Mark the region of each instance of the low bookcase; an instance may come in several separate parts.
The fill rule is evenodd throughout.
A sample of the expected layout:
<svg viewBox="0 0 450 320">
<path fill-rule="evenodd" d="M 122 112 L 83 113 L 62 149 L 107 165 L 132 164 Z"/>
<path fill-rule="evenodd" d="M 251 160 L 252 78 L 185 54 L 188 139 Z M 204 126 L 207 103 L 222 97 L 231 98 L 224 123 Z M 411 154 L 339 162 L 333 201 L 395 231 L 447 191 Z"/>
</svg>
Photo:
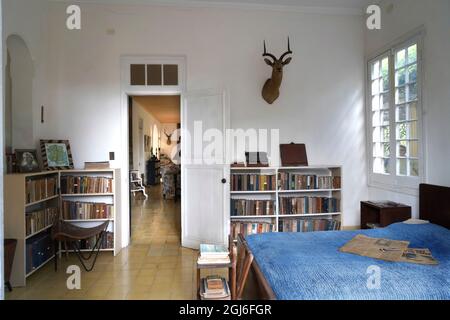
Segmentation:
<svg viewBox="0 0 450 320">
<path fill-rule="evenodd" d="M 317 231 L 340 230 L 342 225 L 342 168 L 338 166 L 311 166 L 307 167 L 262 167 L 254 168 L 248 167 L 230 168 L 230 233 L 234 239 L 240 232 L 244 235 L 257 233 L 272 232 L 302 232 Z"/>
<path fill-rule="evenodd" d="M 108 220 L 110 223 L 103 251 L 110 251 L 117 255 L 120 250 L 120 216 L 117 210 L 117 191 L 120 191 L 119 180 L 120 173 L 118 169 L 103 169 L 99 170 L 74 170 L 54 171 L 24 174 L 11 174 L 5 175 L 4 188 L 4 201 L 5 223 L 4 228 L 5 238 L 17 239 L 17 246 L 12 269 L 10 282 L 13 287 L 21 287 L 26 286 L 26 279 L 54 258 L 54 245 L 51 239 L 51 229 L 55 219 L 64 219 L 83 227 L 91 227 Z M 69 202 L 74 203 L 77 211 L 69 218 L 63 216 L 63 205 Z M 96 179 L 107 178 L 110 184 L 108 192 L 100 192 L 99 188 L 104 185 L 99 182 L 91 183 Z M 68 177 L 76 178 L 70 189 L 61 186 L 66 182 Z M 103 217 L 105 207 L 108 206 L 107 216 Z M 83 185 L 82 190 L 78 184 L 82 181 Z M 82 212 L 89 208 L 88 214 Z M 84 244 L 89 247 L 89 240 Z M 61 252 L 60 248 L 56 248 Z"/>
</svg>

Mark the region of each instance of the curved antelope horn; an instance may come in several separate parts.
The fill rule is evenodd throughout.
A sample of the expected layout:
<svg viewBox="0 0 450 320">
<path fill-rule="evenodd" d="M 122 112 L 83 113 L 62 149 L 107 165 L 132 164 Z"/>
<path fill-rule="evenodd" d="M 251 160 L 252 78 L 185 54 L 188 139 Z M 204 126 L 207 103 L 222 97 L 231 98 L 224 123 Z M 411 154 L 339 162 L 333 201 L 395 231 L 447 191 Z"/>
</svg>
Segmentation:
<svg viewBox="0 0 450 320">
<path fill-rule="evenodd" d="M 264 39 L 264 50 L 263 57 L 268 57 L 272 58 L 274 62 L 278 59 L 273 55 L 269 53 L 267 53 L 266 47 L 266 43 Z"/>
<path fill-rule="evenodd" d="M 290 40 L 288 36 L 288 51 L 287 51 L 281 56 L 279 60 L 282 61 L 283 61 L 284 58 L 288 55 L 294 53 L 291 51 L 290 44 Z"/>
</svg>

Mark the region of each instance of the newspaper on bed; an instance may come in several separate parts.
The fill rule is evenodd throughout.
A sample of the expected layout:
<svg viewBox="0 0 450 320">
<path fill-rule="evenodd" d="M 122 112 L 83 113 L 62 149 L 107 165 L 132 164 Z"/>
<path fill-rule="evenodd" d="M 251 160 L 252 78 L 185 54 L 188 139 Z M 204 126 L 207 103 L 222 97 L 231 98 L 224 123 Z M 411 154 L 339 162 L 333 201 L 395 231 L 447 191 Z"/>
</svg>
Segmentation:
<svg viewBox="0 0 450 320">
<path fill-rule="evenodd" d="M 403 241 L 375 238 L 371 238 L 361 234 L 356 236 L 341 248 L 340 249 L 341 252 L 350 253 L 373 258 L 378 259 L 389 261 L 400 261 L 404 251 L 408 248 L 409 242 Z"/>
<path fill-rule="evenodd" d="M 356 254 L 362 256 L 394 262 L 404 262 L 428 265 L 437 265 L 438 261 L 432 257 L 432 255 L 429 249 L 418 249 L 408 248 L 409 242 L 405 241 L 392 240 L 379 238 L 372 238 L 359 234 L 342 247 L 340 249 L 341 252 Z"/>
</svg>

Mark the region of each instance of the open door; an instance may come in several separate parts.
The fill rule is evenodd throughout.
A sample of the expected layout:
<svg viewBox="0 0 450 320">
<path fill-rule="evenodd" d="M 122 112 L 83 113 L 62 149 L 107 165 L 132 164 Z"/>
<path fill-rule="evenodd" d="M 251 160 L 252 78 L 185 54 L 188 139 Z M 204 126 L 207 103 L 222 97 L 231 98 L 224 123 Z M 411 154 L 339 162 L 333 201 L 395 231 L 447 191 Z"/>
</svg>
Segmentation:
<svg viewBox="0 0 450 320">
<path fill-rule="evenodd" d="M 229 186 L 227 182 L 228 170 L 224 160 L 226 153 L 225 135 L 229 119 L 229 111 L 225 93 L 223 91 L 210 90 L 189 93 L 185 95 L 182 108 L 182 134 L 190 135 L 190 139 L 182 136 L 181 158 L 182 176 L 182 219 L 181 223 L 182 233 L 182 246 L 198 250 L 200 243 L 217 244 L 226 244 L 228 231 L 227 220 L 227 215 L 229 204 L 226 200 Z M 214 159 L 204 152 L 205 148 L 211 142 L 203 142 L 200 147 L 198 143 L 199 137 L 209 129 L 214 129 L 224 137 L 221 150 L 213 155 Z M 201 122 L 201 129 L 198 127 Z"/>
</svg>

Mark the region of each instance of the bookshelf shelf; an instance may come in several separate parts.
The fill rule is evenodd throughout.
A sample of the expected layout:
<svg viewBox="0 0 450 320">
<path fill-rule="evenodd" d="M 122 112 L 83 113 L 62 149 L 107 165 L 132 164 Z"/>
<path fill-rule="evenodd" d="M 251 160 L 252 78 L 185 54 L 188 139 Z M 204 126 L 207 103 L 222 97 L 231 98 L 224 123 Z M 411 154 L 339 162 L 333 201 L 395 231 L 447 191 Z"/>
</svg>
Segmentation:
<svg viewBox="0 0 450 320">
<path fill-rule="evenodd" d="M 114 193 L 81 193 L 79 194 L 62 194 L 61 197 L 87 197 L 104 196 L 114 196 Z"/>
<path fill-rule="evenodd" d="M 59 197 L 59 195 L 55 195 L 50 197 L 49 197 L 41 200 L 29 203 L 26 204 L 26 207 L 29 207 L 42 203 L 55 199 Z"/>
<path fill-rule="evenodd" d="M 78 219 L 66 220 L 66 219 L 63 221 L 70 222 L 81 222 L 79 223 L 88 222 L 101 222 L 110 221 L 114 222 L 114 218 L 109 218 L 111 219 Z"/>
<path fill-rule="evenodd" d="M 272 191 L 231 191 L 231 194 L 235 195 L 240 194 L 274 194 L 277 192 L 274 190 L 270 190 Z"/>
<path fill-rule="evenodd" d="M 4 207 L 5 215 L 4 228 L 5 238 L 18 239 L 10 280 L 12 287 L 25 287 L 27 278 L 52 260 L 54 255 L 53 243 L 51 239 L 51 224 L 32 234 L 27 235 L 32 224 L 35 229 L 39 228 L 43 220 L 32 220 L 42 212 L 59 212 L 61 216 L 63 201 L 105 204 L 112 206 L 112 218 L 108 219 L 73 220 L 68 221 L 85 225 L 95 226 L 105 221 L 111 221 L 108 228 L 109 236 L 105 244 L 114 242 L 114 247 L 102 249 L 116 255 L 120 252 L 121 234 L 120 215 L 117 193 L 120 189 L 119 179 L 120 175 L 120 169 L 102 169 L 98 170 L 66 170 L 24 174 L 9 174 L 4 176 Z M 102 193 L 81 193 L 67 194 L 61 186 L 64 177 L 108 178 L 107 190 L 104 183 L 96 184 L 90 184 L 92 190 L 109 191 Z M 43 200 L 30 201 L 40 198 Z"/>
<path fill-rule="evenodd" d="M 54 256 L 52 256 L 30 272 L 26 274 L 25 278 L 26 277 L 27 278 L 33 274 L 40 269 L 54 258 Z"/>
<path fill-rule="evenodd" d="M 339 192 L 342 190 L 340 189 L 305 189 L 301 190 L 279 190 L 278 193 L 281 194 L 300 193 L 310 193 L 329 192 Z"/>
<path fill-rule="evenodd" d="M 252 219 L 259 218 L 257 219 L 270 218 L 275 218 L 278 216 L 276 215 L 251 215 L 247 216 L 230 216 L 231 219 Z"/>
<path fill-rule="evenodd" d="M 234 238 L 237 232 L 266 232 L 270 231 L 277 232 L 282 229 L 288 231 L 283 223 L 289 220 L 303 221 L 314 224 L 314 228 L 325 228 L 325 230 L 336 228 L 340 229 L 342 224 L 342 167 L 334 165 L 329 166 L 285 167 L 244 168 L 246 167 L 230 168 L 231 180 L 231 189 L 230 193 L 231 205 L 237 207 L 230 207 L 230 233 Z M 276 175 L 275 190 L 265 191 L 233 191 L 238 184 L 240 189 L 244 189 L 247 184 L 250 189 L 254 188 L 256 181 L 261 181 L 259 175 Z M 270 201 L 274 202 L 273 215 L 231 215 L 232 212 L 245 212 L 254 213 L 252 207 L 257 201 L 257 206 L 266 205 Z M 334 212 L 293 214 L 282 214 L 282 212 L 288 212 L 286 206 L 286 199 L 293 199 L 297 206 L 293 212 L 314 212 L 317 205 L 322 207 L 321 211 L 332 211 Z M 309 229 L 305 228 L 300 230 L 308 230 L 312 227 L 308 225 Z M 297 200 L 303 205 L 299 206 Z M 272 180 L 271 187 L 275 184 Z M 240 201 L 245 202 L 244 206 Z M 306 206 L 311 206 L 308 210 Z"/>
<path fill-rule="evenodd" d="M 311 217 L 336 216 L 343 214 L 339 212 L 336 213 L 324 213 L 306 214 L 300 214 L 284 215 L 280 215 L 277 217 L 282 218 L 286 218 L 303 217 Z"/>
<path fill-rule="evenodd" d="M 54 224 L 50 225 L 34 233 L 27 236 L 26 237 L 25 239 L 28 239 L 33 237 L 49 229 L 53 226 L 53 225 Z"/>
</svg>

